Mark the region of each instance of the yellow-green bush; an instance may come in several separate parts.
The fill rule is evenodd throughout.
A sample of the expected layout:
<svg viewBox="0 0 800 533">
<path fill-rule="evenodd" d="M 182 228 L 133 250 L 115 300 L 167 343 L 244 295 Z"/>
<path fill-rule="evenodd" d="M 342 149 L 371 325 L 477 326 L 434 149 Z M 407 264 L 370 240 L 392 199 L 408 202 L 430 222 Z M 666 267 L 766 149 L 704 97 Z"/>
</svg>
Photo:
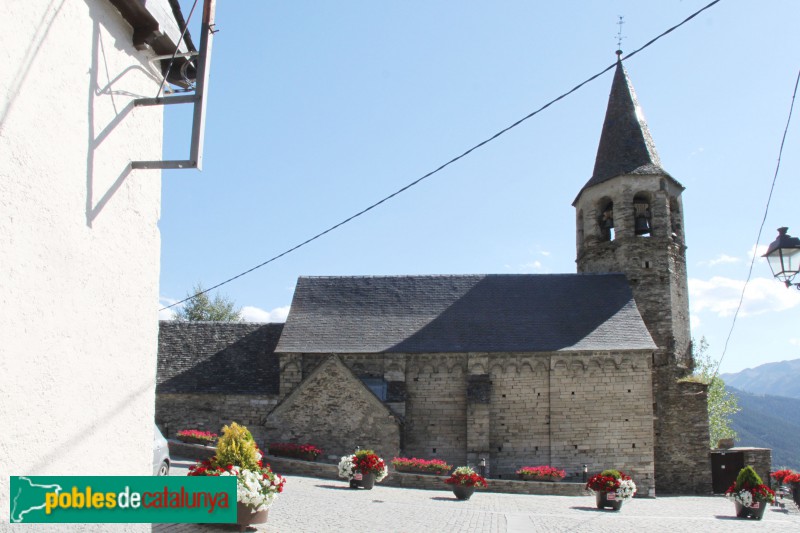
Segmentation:
<svg viewBox="0 0 800 533">
<path fill-rule="evenodd" d="M 219 437 L 217 445 L 216 464 L 220 466 L 234 465 L 244 469 L 255 471 L 258 469 L 258 452 L 256 444 L 249 430 L 245 427 L 234 422 L 229 426 L 224 426 L 222 430 L 222 436 Z"/>
</svg>

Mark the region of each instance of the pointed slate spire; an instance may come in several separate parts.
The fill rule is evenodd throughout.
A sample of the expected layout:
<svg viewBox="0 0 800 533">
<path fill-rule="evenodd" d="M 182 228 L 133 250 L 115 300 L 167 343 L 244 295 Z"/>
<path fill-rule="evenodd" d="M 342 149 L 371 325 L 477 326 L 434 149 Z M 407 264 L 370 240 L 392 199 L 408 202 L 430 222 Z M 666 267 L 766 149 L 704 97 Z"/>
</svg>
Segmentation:
<svg viewBox="0 0 800 533">
<path fill-rule="evenodd" d="M 661 166 L 660 160 L 632 85 L 624 68 L 622 62 L 618 59 L 601 136 L 598 148 L 593 175 L 580 191 L 620 175 L 631 174 L 652 174 L 669 175 Z"/>
</svg>

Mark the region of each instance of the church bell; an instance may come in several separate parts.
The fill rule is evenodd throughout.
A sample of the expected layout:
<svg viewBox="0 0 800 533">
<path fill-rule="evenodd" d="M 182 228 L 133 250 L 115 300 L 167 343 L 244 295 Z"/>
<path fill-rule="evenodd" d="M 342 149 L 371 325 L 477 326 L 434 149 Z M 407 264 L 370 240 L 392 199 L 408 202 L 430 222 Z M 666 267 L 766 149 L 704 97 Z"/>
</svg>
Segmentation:
<svg viewBox="0 0 800 533">
<path fill-rule="evenodd" d="M 649 204 L 634 204 L 635 214 L 635 221 L 634 230 L 636 235 L 645 235 L 650 234 L 651 231 L 649 219 Z"/>
<path fill-rule="evenodd" d="M 646 216 L 642 215 L 635 218 L 635 235 L 644 235 L 650 233 L 650 229 L 649 222 Z"/>
</svg>

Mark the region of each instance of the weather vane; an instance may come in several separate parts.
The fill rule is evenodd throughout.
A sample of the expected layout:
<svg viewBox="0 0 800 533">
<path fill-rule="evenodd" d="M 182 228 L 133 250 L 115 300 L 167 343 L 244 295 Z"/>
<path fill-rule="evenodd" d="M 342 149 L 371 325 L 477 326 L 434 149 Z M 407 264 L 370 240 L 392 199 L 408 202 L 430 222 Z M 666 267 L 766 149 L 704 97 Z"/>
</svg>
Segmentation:
<svg viewBox="0 0 800 533">
<path fill-rule="evenodd" d="M 624 23 L 624 16 L 620 15 L 617 24 L 619 28 L 617 35 L 617 49 L 616 53 L 618 56 L 622 56 L 621 44 L 623 39 L 625 38 L 622 33 L 622 27 Z"/>
</svg>

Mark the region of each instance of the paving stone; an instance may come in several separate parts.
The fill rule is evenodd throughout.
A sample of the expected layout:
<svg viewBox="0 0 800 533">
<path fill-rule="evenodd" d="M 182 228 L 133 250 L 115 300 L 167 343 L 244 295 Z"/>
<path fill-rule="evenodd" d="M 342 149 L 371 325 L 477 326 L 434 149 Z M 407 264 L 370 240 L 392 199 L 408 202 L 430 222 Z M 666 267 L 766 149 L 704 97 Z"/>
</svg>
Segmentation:
<svg viewBox="0 0 800 533">
<path fill-rule="evenodd" d="M 270 510 L 268 522 L 249 531 L 292 533 L 339 531 L 381 533 L 443 533 L 447 532 L 490 533 L 585 532 L 600 533 L 701 531 L 706 532 L 742 532 L 767 531 L 775 533 L 800 531 L 800 513 L 790 500 L 780 500 L 786 507 L 770 506 L 761 522 L 735 518 L 733 504 L 721 496 L 683 496 L 634 499 L 625 503 L 619 512 L 595 509 L 593 497 L 547 496 L 495 493 L 478 490 L 469 501 L 457 501 L 449 490 L 426 490 L 390 487 L 378 484 L 370 491 L 350 489 L 345 481 L 293 476 L 288 481 L 285 491 L 276 501 Z M 151 529 L 157 533 L 212 532 L 238 531 L 233 525 L 157 524 Z"/>
</svg>

